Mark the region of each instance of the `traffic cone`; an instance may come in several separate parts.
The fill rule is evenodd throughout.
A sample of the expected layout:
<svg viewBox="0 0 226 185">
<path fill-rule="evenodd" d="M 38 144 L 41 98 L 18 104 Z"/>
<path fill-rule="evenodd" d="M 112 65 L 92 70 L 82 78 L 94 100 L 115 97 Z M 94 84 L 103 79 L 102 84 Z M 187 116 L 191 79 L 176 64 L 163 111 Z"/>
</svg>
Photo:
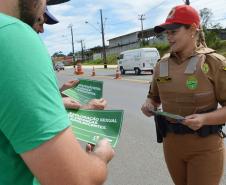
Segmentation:
<svg viewBox="0 0 226 185">
<path fill-rule="evenodd" d="M 94 66 L 93 67 L 91 76 L 96 76 L 96 74 Z"/>
<path fill-rule="evenodd" d="M 78 61 L 75 69 L 75 73 L 76 75 L 80 75 L 84 74 L 82 67 L 81 62 Z"/>
<path fill-rule="evenodd" d="M 121 74 L 119 70 L 119 69 L 118 65 L 116 69 L 116 74 L 114 79 L 121 79 Z"/>
</svg>

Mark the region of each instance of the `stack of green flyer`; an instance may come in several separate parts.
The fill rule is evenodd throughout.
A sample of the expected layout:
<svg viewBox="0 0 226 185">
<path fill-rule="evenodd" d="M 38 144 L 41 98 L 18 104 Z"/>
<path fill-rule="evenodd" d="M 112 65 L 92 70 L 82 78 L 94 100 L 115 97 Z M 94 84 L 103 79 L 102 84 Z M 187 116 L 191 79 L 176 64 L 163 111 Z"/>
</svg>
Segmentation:
<svg viewBox="0 0 226 185">
<path fill-rule="evenodd" d="M 123 110 L 72 110 L 68 110 L 68 112 L 69 118 L 72 123 L 72 127 L 73 131 L 78 139 L 95 145 L 100 139 L 107 138 L 112 146 L 115 147 L 118 141 L 121 131 L 121 127 L 123 120 Z"/>
<path fill-rule="evenodd" d="M 118 141 L 121 131 L 121 127 L 123 120 L 123 116 L 124 110 L 83 110 L 67 110 L 68 112 L 69 118 L 72 123 L 72 127 L 73 131 L 78 139 L 95 145 L 98 141 L 103 138 L 107 138 L 113 147 L 115 147 Z M 79 84 L 72 88 L 66 90 L 62 93 L 78 101 L 82 104 L 87 104 L 90 100 L 94 99 L 98 99 L 102 98 L 103 92 L 103 82 L 101 81 L 86 79 L 79 79 Z"/>
<path fill-rule="evenodd" d="M 85 79 L 80 78 L 82 79 L 79 79 L 79 84 L 76 86 L 72 88 L 66 90 L 61 93 L 66 94 L 64 95 L 68 96 L 82 104 L 86 104 L 92 99 L 98 99 L 102 98 L 103 94 L 103 82 L 101 81 Z"/>
</svg>

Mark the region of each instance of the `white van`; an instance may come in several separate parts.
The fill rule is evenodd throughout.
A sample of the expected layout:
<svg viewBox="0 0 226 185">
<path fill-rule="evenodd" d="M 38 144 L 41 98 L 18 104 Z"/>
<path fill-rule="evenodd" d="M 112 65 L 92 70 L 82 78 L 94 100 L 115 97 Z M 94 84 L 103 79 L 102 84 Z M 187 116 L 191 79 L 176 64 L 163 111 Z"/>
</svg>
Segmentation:
<svg viewBox="0 0 226 185">
<path fill-rule="evenodd" d="M 118 65 L 121 72 L 121 74 L 125 74 L 126 71 L 135 71 L 135 74 L 138 75 L 143 71 L 150 71 L 152 75 L 153 74 L 153 70 L 156 63 L 160 58 L 160 56 L 158 50 L 155 48 L 142 48 L 138 49 L 135 49 L 122 52 L 118 58 Z"/>
</svg>

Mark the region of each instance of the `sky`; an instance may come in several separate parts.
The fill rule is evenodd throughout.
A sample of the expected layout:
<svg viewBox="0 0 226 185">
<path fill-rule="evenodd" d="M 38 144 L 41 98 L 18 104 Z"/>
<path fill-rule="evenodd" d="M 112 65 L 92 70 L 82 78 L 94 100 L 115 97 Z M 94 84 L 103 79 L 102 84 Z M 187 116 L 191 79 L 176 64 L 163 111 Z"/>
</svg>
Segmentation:
<svg viewBox="0 0 226 185">
<path fill-rule="evenodd" d="M 102 46 L 101 28 L 100 19 L 100 9 L 102 9 L 103 15 L 105 38 L 106 45 L 108 45 L 108 40 L 118 36 L 141 30 L 141 22 L 138 16 L 144 14 L 145 21 L 143 21 L 144 29 L 149 29 L 164 22 L 164 21 L 173 6 L 184 4 L 184 0 L 72 0 L 64 4 L 48 6 L 49 11 L 59 20 L 59 23 L 55 25 L 45 25 L 45 32 L 41 36 L 47 47 L 51 55 L 56 52 L 62 51 L 66 55 L 72 51 L 71 33 L 69 25 L 73 25 L 74 47 L 76 52 L 81 50 L 81 44 L 79 41 L 83 40 L 85 49 L 88 49 L 97 46 Z M 198 10 L 205 8 L 207 8 L 211 10 L 213 14 L 211 21 L 214 23 L 220 23 L 224 29 L 226 26 L 226 0 L 190 0 L 192 6 Z"/>
</svg>

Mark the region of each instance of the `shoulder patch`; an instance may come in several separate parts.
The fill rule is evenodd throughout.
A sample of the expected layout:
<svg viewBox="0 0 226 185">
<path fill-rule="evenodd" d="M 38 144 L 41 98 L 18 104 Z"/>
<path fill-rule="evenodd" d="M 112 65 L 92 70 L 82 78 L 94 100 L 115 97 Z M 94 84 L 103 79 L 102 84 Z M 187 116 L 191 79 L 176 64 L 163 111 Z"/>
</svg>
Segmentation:
<svg viewBox="0 0 226 185">
<path fill-rule="evenodd" d="M 170 53 L 166 53 L 168 54 L 165 54 L 162 58 L 157 61 L 159 62 L 163 62 L 168 61 L 169 56 L 170 58 Z"/>
</svg>

